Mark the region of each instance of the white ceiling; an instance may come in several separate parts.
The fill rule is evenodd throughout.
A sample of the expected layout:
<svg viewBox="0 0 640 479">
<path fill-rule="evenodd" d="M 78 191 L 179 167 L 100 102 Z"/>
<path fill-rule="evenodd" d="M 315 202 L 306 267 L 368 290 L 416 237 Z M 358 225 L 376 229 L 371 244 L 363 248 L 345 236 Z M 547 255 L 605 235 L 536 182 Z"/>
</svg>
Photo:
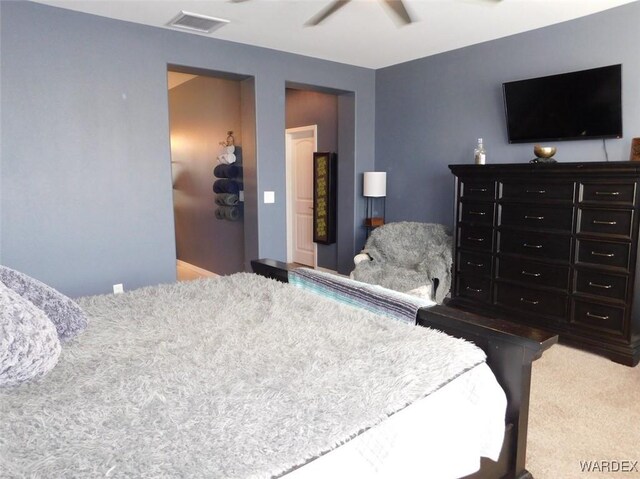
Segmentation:
<svg viewBox="0 0 640 479">
<path fill-rule="evenodd" d="M 390 15 L 387 7 L 377 0 L 353 0 L 317 27 L 305 27 L 304 23 L 329 4 L 332 0 L 251 0 L 236 2 L 229 0 L 36 0 L 40 3 L 152 26 L 163 27 L 182 10 L 227 19 L 231 22 L 207 36 L 215 38 L 264 47 L 375 69 L 538 28 L 594 13 L 639 0 L 405 0 L 406 7 L 417 21 L 407 26 L 398 26 Z"/>
</svg>

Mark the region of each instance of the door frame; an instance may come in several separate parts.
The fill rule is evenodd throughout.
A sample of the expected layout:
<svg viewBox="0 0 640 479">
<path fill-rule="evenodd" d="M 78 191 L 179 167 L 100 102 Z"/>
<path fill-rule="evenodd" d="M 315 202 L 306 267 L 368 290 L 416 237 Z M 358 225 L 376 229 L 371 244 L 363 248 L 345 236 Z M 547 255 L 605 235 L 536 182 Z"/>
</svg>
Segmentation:
<svg viewBox="0 0 640 479">
<path fill-rule="evenodd" d="M 292 149 L 292 139 L 295 134 L 306 132 L 312 132 L 313 136 L 314 152 L 317 152 L 317 124 L 293 128 L 285 129 L 285 151 L 286 160 L 285 164 L 286 172 L 286 212 L 287 244 L 287 262 L 293 262 L 293 243 L 294 241 L 293 220 L 294 184 L 293 186 L 294 177 L 292 173 L 292 164 L 293 160 Z M 314 242 L 313 255 L 313 267 L 317 268 L 317 243 Z"/>
</svg>

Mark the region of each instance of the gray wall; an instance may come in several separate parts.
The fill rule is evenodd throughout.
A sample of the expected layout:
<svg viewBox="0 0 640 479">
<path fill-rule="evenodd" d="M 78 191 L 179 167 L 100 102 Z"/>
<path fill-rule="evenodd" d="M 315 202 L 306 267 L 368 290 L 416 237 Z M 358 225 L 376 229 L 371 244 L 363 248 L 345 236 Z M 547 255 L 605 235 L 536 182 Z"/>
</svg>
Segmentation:
<svg viewBox="0 0 640 479">
<path fill-rule="evenodd" d="M 363 208 L 356 187 L 357 176 L 373 167 L 375 116 L 375 71 L 158 28 L 148 27 L 26 2 L 1 1 L 0 6 L 0 39 L 2 63 L 1 162 L 0 262 L 33 275 L 72 296 L 109 292 L 113 283 L 124 283 L 126 289 L 175 280 L 175 249 L 172 206 L 166 71 L 169 64 L 254 77 L 255 93 L 242 89 L 246 96 L 255 95 L 255 158 L 250 166 L 256 176 L 248 181 L 255 189 L 251 191 L 245 218 L 248 238 L 247 248 L 260 256 L 286 260 L 285 163 L 285 84 L 293 82 L 353 93 L 354 103 L 347 102 L 346 118 L 353 111 L 354 132 L 346 146 L 351 153 L 342 155 L 347 199 L 342 203 L 345 209 L 340 224 L 339 268 L 346 271 L 359 239 Z M 275 190 L 276 204 L 262 204 L 262 191 Z"/>
<path fill-rule="evenodd" d="M 243 224 L 245 236 L 244 240 L 245 254 L 245 271 L 251 271 L 250 260 L 259 257 L 258 226 L 257 148 L 256 141 L 255 82 L 255 78 L 249 78 L 241 81 L 241 121 L 243 132 L 242 157 L 243 169 L 244 201 Z"/>
<path fill-rule="evenodd" d="M 488 154 L 488 163 L 523 163 L 533 158 L 533 144 L 509 145 L 507 139 L 501 87 L 502 82 L 623 63 L 623 117 L 624 139 L 606 141 L 610 161 L 625 161 L 629 159 L 631 138 L 640 136 L 640 3 L 636 2 L 598 14 L 537 30 L 378 70 L 376 74 L 376 169 L 388 172 L 387 220 L 418 220 L 451 224 L 453 215 L 453 179 L 446 165 L 473 162 L 473 150 L 477 137 L 483 137 Z M 556 157 L 561 162 L 582 161 L 605 161 L 601 139 L 554 143 L 559 148 Z"/>
<path fill-rule="evenodd" d="M 215 180 L 213 169 L 218 165 L 217 156 L 224 152 L 219 143 L 227 138 L 227 131 L 233 131 L 237 152 L 236 165 L 241 165 L 241 149 L 242 141 L 240 81 L 204 76 L 199 76 L 169 90 L 169 112 L 170 124 L 176 252 L 176 258 L 217 274 L 229 274 L 244 270 L 244 232 L 243 221 L 218 220 L 215 216 L 216 206 L 212 185 Z"/>
<path fill-rule="evenodd" d="M 332 94 L 310 91 L 286 89 L 286 128 L 293 128 L 317 124 L 317 146 L 319 151 L 338 152 L 338 97 Z M 337 269 L 337 248 L 335 243 L 331 245 L 324 245 L 318 244 L 318 266 L 328 268 L 333 270 Z M 338 206 L 338 215 L 340 210 Z"/>
</svg>

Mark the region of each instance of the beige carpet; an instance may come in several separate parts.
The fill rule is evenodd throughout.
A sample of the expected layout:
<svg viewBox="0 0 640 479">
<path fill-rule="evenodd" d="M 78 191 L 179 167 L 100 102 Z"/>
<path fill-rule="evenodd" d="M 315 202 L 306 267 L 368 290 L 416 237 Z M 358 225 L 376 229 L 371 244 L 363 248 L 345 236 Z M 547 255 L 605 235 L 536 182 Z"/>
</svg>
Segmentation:
<svg viewBox="0 0 640 479">
<path fill-rule="evenodd" d="M 609 478 L 640 478 L 640 399 L 640 366 L 631 368 L 617 364 L 605 358 L 561 345 L 554 345 L 537 361 L 533 363 L 533 372 L 527 457 L 527 468 L 536 479 Z M 634 469 L 630 472 L 582 472 L 580 461 L 616 461 L 609 468 L 624 467 Z M 607 464 L 599 463 L 605 469 Z"/>
</svg>

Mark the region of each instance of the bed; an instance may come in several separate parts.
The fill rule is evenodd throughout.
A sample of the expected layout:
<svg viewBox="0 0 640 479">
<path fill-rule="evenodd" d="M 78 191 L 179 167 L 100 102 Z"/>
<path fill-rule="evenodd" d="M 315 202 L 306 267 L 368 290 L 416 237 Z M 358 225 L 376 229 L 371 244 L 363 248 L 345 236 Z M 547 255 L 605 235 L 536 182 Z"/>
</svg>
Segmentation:
<svg viewBox="0 0 640 479">
<path fill-rule="evenodd" d="M 228 277 L 145 288 L 125 294 L 83 298 L 78 301 L 89 317 L 89 326 L 81 335 L 64 345 L 58 365 L 46 376 L 36 381 L 0 391 L 0 470 L 4 477 L 280 477 L 295 479 L 318 477 L 450 477 L 460 477 L 478 468 L 481 455 L 504 462 L 503 438 L 513 434 L 504 394 L 485 362 L 485 353 L 468 342 L 425 328 L 417 328 L 252 274 L 242 273 Z M 455 404 L 450 415 L 443 414 L 444 404 Z M 462 450 L 463 437 L 468 439 L 468 454 Z"/>
<path fill-rule="evenodd" d="M 505 419 L 505 432 L 502 448 L 497 462 L 482 458 L 480 470 L 465 477 L 465 479 L 483 479 L 508 478 L 529 479 L 533 477 L 526 468 L 526 450 L 532 363 L 541 357 L 546 350 L 558 342 L 558 336 L 543 330 L 526 327 L 500 319 L 483 316 L 458 308 L 449 307 L 445 304 L 419 309 L 416 320 L 418 325 L 437 329 L 455 337 L 467 339 L 486 352 L 486 362 L 507 396 L 507 409 Z M 283 282 L 288 282 L 290 273 L 295 266 L 276 260 L 265 258 L 251 261 L 252 269 L 259 274 Z"/>
</svg>

